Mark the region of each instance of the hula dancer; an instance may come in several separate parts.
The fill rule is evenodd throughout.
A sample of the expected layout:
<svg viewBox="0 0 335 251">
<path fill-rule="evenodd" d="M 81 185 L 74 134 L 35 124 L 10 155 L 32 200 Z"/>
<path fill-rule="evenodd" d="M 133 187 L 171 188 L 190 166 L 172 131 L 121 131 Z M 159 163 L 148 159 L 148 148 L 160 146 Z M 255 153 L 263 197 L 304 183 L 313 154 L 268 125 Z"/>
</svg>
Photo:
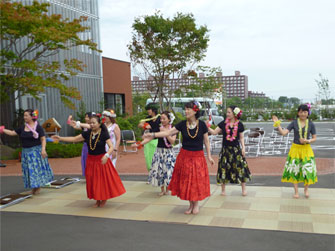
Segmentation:
<svg viewBox="0 0 335 251">
<path fill-rule="evenodd" d="M 116 122 L 116 113 L 111 109 L 107 110 L 106 109 L 103 113 L 104 119 L 103 117 L 103 122 L 104 122 L 107 128 L 108 132 L 110 136 L 111 141 L 113 145 L 113 152 L 112 156 L 110 156 L 112 162 L 115 168 L 116 166 L 117 156 L 117 152 L 120 144 L 121 136 L 120 128 Z M 106 151 L 107 153 L 109 148 L 107 144 L 106 143 Z"/>
<path fill-rule="evenodd" d="M 53 139 L 65 142 L 80 142 L 85 141 L 88 146 L 88 155 L 86 163 L 86 172 L 85 170 L 87 198 L 96 200 L 94 207 L 103 207 L 108 199 L 120 196 L 125 193 L 125 189 L 120 178 L 111 161 L 110 157 L 113 151 L 113 148 L 108 131 L 105 125 L 101 123 L 100 118 L 97 114 L 92 114 L 90 121 L 91 130 L 85 131 L 81 134 L 74 137 L 68 137 L 52 136 Z M 109 148 L 108 152 L 106 154 L 105 145 L 108 144 Z"/>
<path fill-rule="evenodd" d="M 153 132 L 159 132 L 160 123 L 160 114 L 156 114 L 158 113 L 158 108 L 156 104 L 154 103 L 150 103 L 144 108 L 147 110 L 148 116 L 146 119 L 141 120 L 138 126 L 138 127 L 142 128 L 146 131 Z M 150 171 L 152 162 L 152 159 L 157 147 L 158 141 L 157 139 L 153 139 L 148 143 L 144 145 L 144 152 L 147 170 Z"/>
<path fill-rule="evenodd" d="M 200 104 L 196 101 L 191 101 L 185 105 L 185 112 L 187 120 L 182 121 L 170 130 L 156 133 L 146 133 L 145 138 L 153 139 L 153 138 L 158 137 L 158 138 L 171 136 L 181 132 L 183 140 L 181 150 L 177 157 L 171 181 L 168 187 L 172 195 L 176 195 L 183 200 L 188 200 L 190 204 L 189 208 L 185 212 L 185 214 L 199 214 L 199 202 L 209 196 L 210 196 L 210 184 L 207 163 L 204 155 L 203 144 L 205 143 L 207 154 L 207 158 L 213 166 L 214 162 L 211 156 L 209 139 L 208 138 L 208 130 L 206 124 L 201 120 L 199 120 L 200 114 Z"/>
<path fill-rule="evenodd" d="M 28 109 L 24 111 L 24 117 L 25 125 L 22 126 L 14 130 L 10 130 L 6 129 L 2 125 L 0 128 L 0 133 L 4 133 L 10 136 L 19 136 L 22 146 L 21 162 L 24 185 L 24 187 L 32 189 L 32 194 L 37 195 L 40 191 L 40 187 L 45 185 L 53 180 L 53 173 L 49 164 L 46 151 L 46 139 L 45 134 L 43 128 L 39 125 L 37 121 L 38 117 L 38 111 L 36 110 Z"/>
<path fill-rule="evenodd" d="M 86 114 L 85 112 L 85 122 L 87 123 L 81 123 L 80 121 L 76 121 L 72 120 L 72 115 L 69 116 L 67 123 L 75 129 L 78 130 L 87 131 L 89 127 L 89 122 L 92 115 L 92 113 L 91 112 L 87 112 Z M 86 161 L 88 154 L 88 147 L 85 141 L 83 144 L 81 157 L 82 175 L 85 176 L 86 162 Z"/>
<path fill-rule="evenodd" d="M 308 119 L 311 111 L 310 104 L 299 105 L 298 110 L 297 119 L 291 122 L 286 129 L 281 128 L 280 123 L 281 121 L 275 116 L 271 116 L 274 122 L 274 127 L 278 127 L 280 134 L 284 136 L 288 134 L 293 128 L 294 134 L 294 139 L 285 164 L 285 167 L 281 181 L 284 182 L 289 182 L 294 184 L 294 198 L 299 198 L 298 187 L 298 183 L 304 182 L 304 194 L 307 199 L 309 196 L 308 189 L 309 185 L 317 182 L 317 173 L 315 160 L 313 151 L 310 144 L 316 142 L 316 131 L 314 123 Z"/>
<path fill-rule="evenodd" d="M 225 196 L 225 189 L 227 183 L 241 184 L 242 190 L 242 195 L 245 196 L 247 195 L 246 188 L 246 182 L 251 180 L 251 174 L 246 161 L 245 156 L 245 148 L 243 132 L 244 130 L 244 124 L 238 119 L 242 116 L 242 111 L 238 107 L 234 106 L 227 107 L 226 120 L 219 123 L 217 128 L 214 130 L 209 127 L 209 132 L 214 135 L 222 132 L 223 136 L 222 148 L 220 153 L 218 166 L 217 177 L 217 183 L 221 185 L 222 190 L 221 195 Z"/>
<path fill-rule="evenodd" d="M 176 161 L 172 147 L 172 146 L 176 139 L 176 135 L 174 135 L 158 139 L 158 144 L 152 160 L 151 169 L 149 173 L 149 182 L 154 186 L 161 186 L 161 191 L 158 196 L 168 195 L 168 190 L 167 188 L 171 180 L 174 167 Z M 174 114 L 167 111 L 163 111 L 161 115 L 161 122 L 162 126 L 160 127 L 160 131 L 167 131 L 171 129 L 174 118 Z M 139 147 L 146 144 L 151 140 L 146 138 L 141 142 L 133 145 L 133 147 Z"/>
</svg>

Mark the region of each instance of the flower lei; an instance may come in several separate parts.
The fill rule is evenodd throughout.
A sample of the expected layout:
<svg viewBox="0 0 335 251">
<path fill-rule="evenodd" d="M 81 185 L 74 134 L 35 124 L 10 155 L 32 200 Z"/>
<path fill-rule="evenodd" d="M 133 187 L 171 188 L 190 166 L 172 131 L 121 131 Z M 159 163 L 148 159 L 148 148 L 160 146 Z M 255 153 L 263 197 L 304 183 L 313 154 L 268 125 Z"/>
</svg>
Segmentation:
<svg viewBox="0 0 335 251">
<path fill-rule="evenodd" d="M 230 124 L 230 120 L 227 118 L 225 122 L 226 123 L 225 127 L 227 136 L 226 137 L 227 141 L 230 141 L 231 142 L 235 140 L 237 136 L 238 126 L 239 120 L 236 120 L 233 125 L 234 125 L 233 131 L 233 135 L 230 135 L 230 130 L 229 126 Z"/>
<path fill-rule="evenodd" d="M 163 138 L 163 139 L 166 146 L 167 147 L 169 148 L 173 145 L 169 143 L 166 137 Z M 169 124 L 169 129 L 171 129 L 171 124 Z M 161 128 L 164 128 L 164 126 L 161 126 Z"/>
<path fill-rule="evenodd" d="M 307 139 L 308 127 L 309 122 L 307 118 L 305 122 L 305 126 L 304 137 L 302 134 L 302 129 L 299 117 L 297 120 L 298 124 L 299 132 L 299 137 L 302 138 Z"/>
</svg>

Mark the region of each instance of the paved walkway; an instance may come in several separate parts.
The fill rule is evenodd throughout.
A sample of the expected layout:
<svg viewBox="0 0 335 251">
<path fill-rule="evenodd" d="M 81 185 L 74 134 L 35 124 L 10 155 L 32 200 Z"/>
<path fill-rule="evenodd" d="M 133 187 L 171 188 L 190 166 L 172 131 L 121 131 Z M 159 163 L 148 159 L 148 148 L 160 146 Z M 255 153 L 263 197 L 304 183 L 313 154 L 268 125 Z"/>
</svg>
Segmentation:
<svg viewBox="0 0 335 251">
<path fill-rule="evenodd" d="M 283 170 L 286 158 L 284 157 L 259 157 L 255 158 L 246 158 L 253 176 L 265 175 L 270 176 L 280 176 Z M 133 175 L 148 174 L 147 170 L 145 166 L 145 161 L 143 152 L 142 148 L 138 153 L 121 153 L 118 157 L 116 168 L 119 174 L 129 174 Z M 75 158 L 61 159 L 49 159 L 49 161 L 53 170 L 55 175 L 74 174 L 81 175 L 81 167 L 80 156 Z M 316 162 L 318 174 L 324 174 L 335 173 L 335 158 L 317 158 Z M 21 163 L 17 160 L 2 161 L 8 166 L 5 168 L 0 168 L 0 176 L 12 176 L 21 175 Z M 212 167 L 209 166 L 209 171 L 211 175 L 216 175 L 217 170 L 218 156 L 214 154 L 215 165 Z"/>
</svg>

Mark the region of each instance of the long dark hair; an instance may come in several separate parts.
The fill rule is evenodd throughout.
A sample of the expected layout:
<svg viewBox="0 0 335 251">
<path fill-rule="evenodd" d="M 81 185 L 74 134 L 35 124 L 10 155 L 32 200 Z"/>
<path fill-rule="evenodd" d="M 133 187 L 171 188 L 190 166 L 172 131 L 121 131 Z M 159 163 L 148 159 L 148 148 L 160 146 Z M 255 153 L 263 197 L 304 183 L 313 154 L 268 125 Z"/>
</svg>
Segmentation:
<svg viewBox="0 0 335 251">
<path fill-rule="evenodd" d="M 29 113 L 30 116 L 33 117 L 33 112 L 35 111 L 31 109 L 27 109 L 23 112 L 25 113 L 25 112 Z M 32 118 L 33 121 L 35 122 L 37 119 Z"/>
<path fill-rule="evenodd" d="M 199 109 L 197 112 L 196 110 L 195 118 L 198 119 L 200 117 L 200 109 L 197 105 L 195 100 L 193 100 L 189 102 L 187 103 L 186 103 L 184 107 L 186 108 L 190 108 L 192 109 L 195 107 L 193 106 L 197 106 Z"/>
<path fill-rule="evenodd" d="M 100 125 L 100 129 L 101 128 L 103 132 L 108 132 L 108 130 L 104 123 L 101 123 L 101 117 L 100 117 L 96 114 L 92 114 L 90 119 L 95 118 Z"/>
</svg>

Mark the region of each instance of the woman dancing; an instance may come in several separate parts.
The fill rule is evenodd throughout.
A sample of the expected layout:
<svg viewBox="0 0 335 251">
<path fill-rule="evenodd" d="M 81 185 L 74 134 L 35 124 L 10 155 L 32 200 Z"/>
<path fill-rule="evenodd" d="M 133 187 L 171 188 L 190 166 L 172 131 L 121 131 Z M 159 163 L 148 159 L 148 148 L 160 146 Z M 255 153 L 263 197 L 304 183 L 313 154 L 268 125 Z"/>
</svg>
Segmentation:
<svg viewBox="0 0 335 251">
<path fill-rule="evenodd" d="M 86 189 L 88 198 L 96 200 L 94 207 L 104 207 L 108 199 L 120 196 L 125 193 L 125 189 L 120 178 L 113 165 L 110 159 L 110 157 L 113 151 L 113 147 L 106 126 L 101 122 L 100 117 L 96 114 L 92 113 L 90 121 L 91 130 L 85 131 L 81 134 L 74 137 L 68 137 L 52 136 L 53 139 L 65 142 L 80 142 L 85 141 L 88 146 L 88 157 L 87 157 L 85 174 L 86 178 Z M 108 144 L 109 148 L 108 152 L 106 154 L 105 145 Z"/>
<path fill-rule="evenodd" d="M 168 186 L 171 180 L 174 167 L 176 159 L 172 148 L 174 143 L 176 139 L 176 135 L 174 135 L 161 138 L 159 138 L 157 147 L 152 160 L 151 169 L 149 173 L 149 182 L 154 186 L 161 186 L 161 191 L 158 196 L 168 195 Z M 174 114 L 167 111 L 161 112 L 161 124 L 160 131 L 166 131 L 171 129 L 174 118 Z M 141 142 L 133 145 L 133 147 L 139 147 L 151 141 L 147 138 Z"/>
<path fill-rule="evenodd" d="M 185 105 L 186 120 L 180 122 L 176 126 L 169 130 L 155 133 L 146 133 L 145 138 L 151 139 L 171 136 L 181 132 L 183 140 L 182 143 L 182 148 L 177 157 L 171 181 L 168 187 L 172 195 L 176 195 L 183 200 L 188 200 L 190 205 L 188 209 L 183 213 L 187 214 L 199 214 L 199 202 L 209 196 L 210 196 L 210 185 L 208 169 L 203 149 L 203 144 L 205 143 L 208 159 L 212 166 L 215 163 L 211 156 L 209 139 L 208 138 L 208 130 L 206 124 L 201 120 L 199 120 L 200 114 L 200 104 L 196 101 L 191 101 Z"/>
<path fill-rule="evenodd" d="M 288 134 L 293 128 L 294 134 L 294 139 L 287 157 L 283 174 L 281 181 L 293 183 L 294 187 L 294 198 L 299 198 L 298 183 L 304 182 L 304 194 L 307 199 L 309 197 L 308 186 L 317 182 L 317 173 L 315 160 L 313 151 L 310 144 L 315 142 L 317 137 L 316 134 L 316 129 L 314 123 L 310 120 L 308 118 L 310 114 L 310 104 L 303 104 L 298 107 L 297 118 L 289 124 L 286 129 L 281 128 L 280 123 L 282 122 L 275 116 L 271 116 L 274 122 L 274 127 L 277 127 L 280 134 L 284 136 Z"/>
<path fill-rule="evenodd" d="M 226 184 L 228 183 L 241 184 L 242 190 L 242 195 L 245 196 L 247 195 L 246 186 L 246 182 L 251 180 L 251 174 L 247 162 L 245 158 L 245 148 L 243 130 L 244 132 L 244 125 L 239 119 L 242 113 L 242 112 L 237 106 L 231 106 L 227 108 L 226 116 L 226 120 L 219 123 L 217 128 L 214 130 L 209 127 L 209 133 L 215 135 L 222 132 L 223 136 L 222 147 L 219 157 L 218 169 L 217 174 L 217 183 L 221 185 L 221 195 L 225 195 Z"/>
<path fill-rule="evenodd" d="M 14 130 L 10 130 L 6 129 L 2 125 L 0 128 L 0 133 L 4 133 L 10 136 L 19 136 L 22 146 L 21 162 L 23 178 L 25 188 L 29 188 L 32 189 L 32 194 L 37 195 L 40 191 L 40 187 L 45 185 L 53 180 L 53 173 L 49 164 L 46 151 L 46 139 L 45 134 L 43 128 L 39 125 L 37 121 L 38 117 L 38 111 L 36 110 L 28 109 L 24 111 L 24 120 L 25 124 L 18 128 Z"/>
</svg>

